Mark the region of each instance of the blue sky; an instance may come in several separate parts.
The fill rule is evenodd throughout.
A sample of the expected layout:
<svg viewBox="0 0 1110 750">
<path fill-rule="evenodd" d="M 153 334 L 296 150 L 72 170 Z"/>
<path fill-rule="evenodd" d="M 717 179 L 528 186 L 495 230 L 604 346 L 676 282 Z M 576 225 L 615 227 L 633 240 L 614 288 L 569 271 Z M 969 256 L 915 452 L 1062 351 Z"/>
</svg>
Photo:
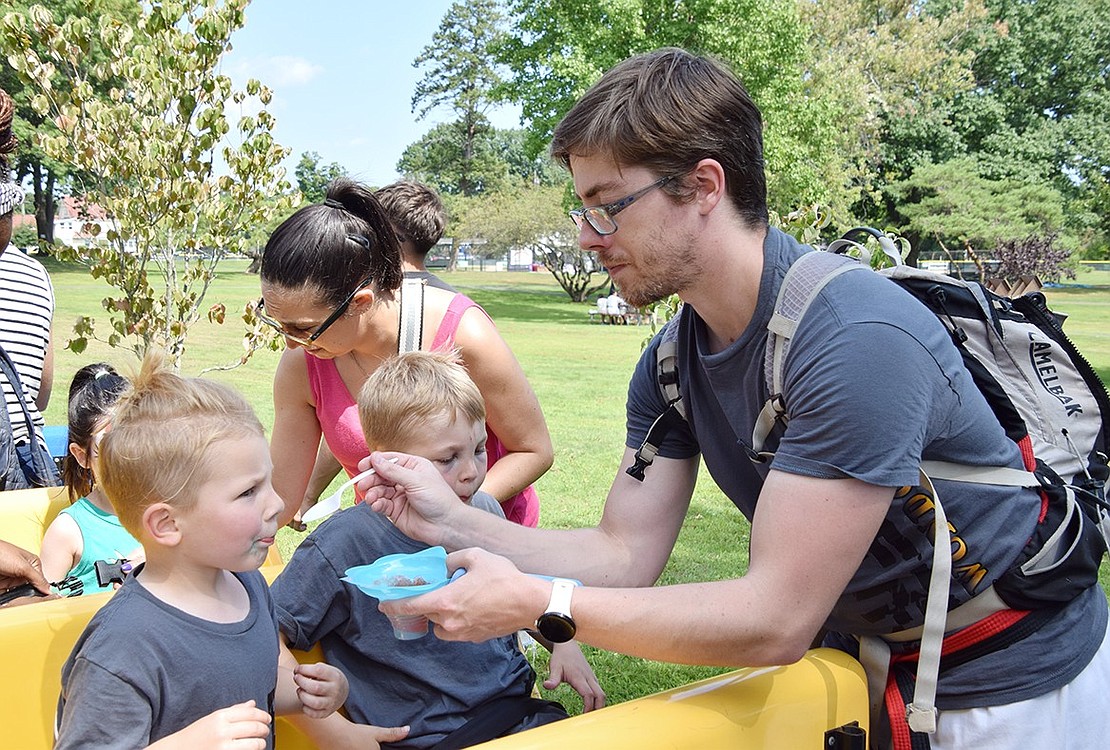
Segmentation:
<svg viewBox="0 0 1110 750">
<path fill-rule="evenodd" d="M 423 73 L 411 64 L 431 40 L 452 0 L 413 0 L 381 3 L 375 0 L 318 0 L 309 3 L 286 0 L 255 0 L 247 9 L 247 24 L 232 37 L 233 51 L 226 56 L 222 68 L 240 88 L 252 76 L 272 88 L 274 96 L 269 109 L 277 121 L 275 135 L 278 141 L 293 150 L 286 163 L 290 181 L 294 182 L 293 170 L 303 151 L 317 151 L 323 163 L 338 162 L 355 178 L 377 186 L 396 180 L 395 166 L 405 147 L 417 140 L 435 124 L 452 119 L 449 110 L 436 110 L 419 122 L 411 111 L 412 91 Z M 493 114 L 490 118 L 497 127 L 518 127 L 518 111 L 507 109 Z"/>
</svg>

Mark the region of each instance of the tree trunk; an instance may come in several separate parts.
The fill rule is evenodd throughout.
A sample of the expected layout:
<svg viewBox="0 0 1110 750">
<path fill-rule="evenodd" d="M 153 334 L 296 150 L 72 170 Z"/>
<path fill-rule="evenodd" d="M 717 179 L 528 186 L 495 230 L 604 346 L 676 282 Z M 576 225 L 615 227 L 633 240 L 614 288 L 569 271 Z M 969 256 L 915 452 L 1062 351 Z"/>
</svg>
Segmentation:
<svg viewBox="0 0 1110 750">
<path fill-rule="evenodd" d="M 40 241 L 40 252 L 44 243 L 50 247 L 54 242 L 54 221 L 56 210 L 54 195 L 55 176 L 52 170 L 45 169 L 45 187 L 43 183 L 43 173 L 42 164 L 35 162 L 32 167 L 36 228 L 37 234 Z"/>
</svg>

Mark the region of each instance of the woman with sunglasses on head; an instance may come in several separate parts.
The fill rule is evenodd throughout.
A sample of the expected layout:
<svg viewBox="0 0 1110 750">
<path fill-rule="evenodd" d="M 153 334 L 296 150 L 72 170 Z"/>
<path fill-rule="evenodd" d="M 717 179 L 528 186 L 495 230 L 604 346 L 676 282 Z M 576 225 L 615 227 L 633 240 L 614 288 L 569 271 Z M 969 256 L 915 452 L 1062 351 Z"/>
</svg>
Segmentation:
<svg viewBox="0 0 1110 750">
<path fill-rule="evenodd" d="M 321 435 L 351 477 L 367 453 L 354 396 L 383 360 L 398 353 L 401 334 L 402 278 L 400 251 L 390 220 L 368 187 L 344 178 L 331 182 L 324 203 L 302 207 L 274 231 L 262 253 L 260 316 L 284 336 L 287 348 L 279 362 L 274 381 L 275 418 L 271 442 L 274 487 L 287 504 L 281 522 L 299 522 L 302 502 L 316 458 Z M 538 499 L 530 485 L 553 463 L 552 444 L 539 403 L 517 360 L 484 311 L 465 296 L 418 284 L 408 292 L 422 296 L 420 333 L 415 339 L 421 349 L 456 348 L 483 396 L 487 412 L 489 471 L 482 489 L 498 499 L 510 520 L 534 527 L 538 520 Z"/>
</svg>

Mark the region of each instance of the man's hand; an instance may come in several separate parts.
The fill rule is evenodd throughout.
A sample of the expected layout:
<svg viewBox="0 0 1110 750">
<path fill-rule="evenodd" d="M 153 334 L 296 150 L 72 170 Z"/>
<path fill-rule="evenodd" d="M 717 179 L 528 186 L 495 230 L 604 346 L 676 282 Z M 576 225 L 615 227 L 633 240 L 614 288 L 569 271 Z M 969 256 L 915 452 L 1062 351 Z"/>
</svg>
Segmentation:
<svg viewBox="0 0 1110 750">
<path fill-rule="evenodd" d="M 542 612 L 550 597 L 551 582 L 521 573 L 508 559 L 473 547 L 450 554 L 447 558 L 448 571 L 453 572 L 459 568 L 466 568 L 466 574 L 439 589 L 417 597 L 380 602 L 379 609 L 387 614 L 406 615 L 424 615 L 435 624 L 435 635 L 444 640 L 479 642 L 511 634 L 525 627 L 532 627 L 537 616 Z"/>
<path fill-rule="evenodd" d="M 34 588 L 46 596 L 51 596 L 50 587 L 43 575 L 40 562 L 37 556 L 21 548 L 6 542 L 0 541 L 0 590 L 7 590 L 29 582 Z"/>
<path fill-rule="evenodd" d="M 406 535 L 432 545 L 443 544 L 443 531 L 450 528 L 450 515 L 466 507 L 446 483 L 434 465 L 426 459 L 405 454 L 376 452 L 359 463 L 360 472 L 374 467 L 376 473 L 360 481 L 357 486 L 373 510 L 386 516 Z"/>
<path fill-rule="evenodd" d="M 297 687 L 297 696 L 301 703 L 303 714 L 315 718 L 322 718 L 339 709 L 344 703 L 348 695 L 349 685 L 346 676 L 338 668 L 322 662 L 312 664 L 298 664 L 293 673 L 293 679 Z"/>
<path fill-rule="evenodd" d="M 208 750 L 265 750 L 270 734 L 271 715 L 255 706 L 255 701 L 251 700 L 212 712 L 177 732 L 149 746 L 147 750 L 194 750 L 199 747 Z"/>
</svg>

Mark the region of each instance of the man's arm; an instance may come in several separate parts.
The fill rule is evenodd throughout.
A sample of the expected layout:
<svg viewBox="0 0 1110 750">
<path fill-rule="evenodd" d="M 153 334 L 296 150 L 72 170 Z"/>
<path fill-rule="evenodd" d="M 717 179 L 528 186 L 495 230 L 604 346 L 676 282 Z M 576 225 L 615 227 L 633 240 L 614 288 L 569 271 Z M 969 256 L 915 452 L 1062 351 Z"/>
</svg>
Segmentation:
<svg viewBox="0 0 1110 750">
<path fill-rule="evenodd" d="M 894 491 L 849 479 L 826 480 L 772 471 L 765 483 L 753 521 L 748 574 L 731 580 L 646 588 L 581 587 L 573 592 L 571 612 L 579 628 L 575 637 L 585 644 L 640 657 L 670 662 L 727 666 L 754 666 L 792 663 L 803 655 L 863 559 L 889 507 Z M 552 584 L 520 573 L 506 560 L 479 550 L 466 550 L 449 556 L 449 568 L 466 567 L 468 572 L 452 584 L 420 597 L 381 604 L 381 609 L 400 614 L 426 613 L 436 624 L 436 635 L 441 638 L 479 641 L 530 625 L 546 609 Z M 640 561 L 630 556 L 627 563 L 634 566 Z"/>
<path fill-rule="evenodd" d="M 454 551 L 475 545 L 508 557 L 524 572 L 571 577 L 597 586 L 650 586 L 656 581 L 670 555 L 687 510 L 697 474 L 698 459 L 657 459 L 647 482 L 639 482 L 626 475 L 623 469 L 632 463 L 633 451 L 627 449 L 620 469 L 607 498 L 601 520 L 596 527 L 573 529 L 533 529 L 514 524 L 459 502 L 429 461 L 403 454 L 375 453 L 369 458 L 378 473 L 360 483 L 368 492 L 366 499 L 374 510 L 385 513 L 407 535 Z M 370 463 L 362 462 L 359 469 L 369 468 Z M 390 457 L 400 457 L 396 464 L 389 462 Z"/>
</svg>

